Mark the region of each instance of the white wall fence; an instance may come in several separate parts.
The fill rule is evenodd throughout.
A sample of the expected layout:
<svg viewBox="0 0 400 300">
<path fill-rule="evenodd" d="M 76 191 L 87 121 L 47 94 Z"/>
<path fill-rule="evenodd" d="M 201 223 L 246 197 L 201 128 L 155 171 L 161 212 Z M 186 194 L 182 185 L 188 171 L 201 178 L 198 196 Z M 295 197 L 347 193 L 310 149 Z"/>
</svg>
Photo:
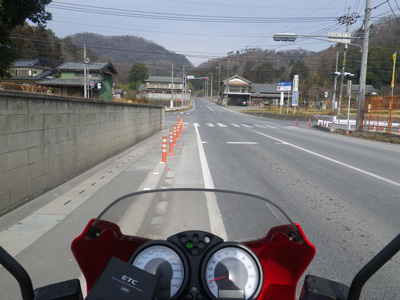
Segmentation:
<svg viewBox="0 0 400 300">
<path fill-rule="evenodd" d="M 164 120 L 164 108 L 160 106 L 139 105 L 47 95 L 7 91 L 0 91 L 0 215 L 6 213 L 28 201 L 103 161 L 119 153 L 163 129 Z"/>
</svg>

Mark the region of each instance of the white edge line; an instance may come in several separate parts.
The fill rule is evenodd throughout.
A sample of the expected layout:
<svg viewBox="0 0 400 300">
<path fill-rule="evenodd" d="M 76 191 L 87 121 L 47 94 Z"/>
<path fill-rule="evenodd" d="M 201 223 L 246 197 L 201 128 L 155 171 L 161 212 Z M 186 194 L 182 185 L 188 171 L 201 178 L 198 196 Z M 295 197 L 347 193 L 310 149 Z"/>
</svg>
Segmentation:
<svg viewBox="0 0 400 300">
<path fill-rule="evenodd" d="M 204 184 L 206 189 L 207 188 L 214 189 L 214 185 L 205 154 L 200 135 L 198 129 L 198 124 L 195 124 L 196 137 L 197 141 L 200 158 L 201 165 L 203 176 Z"/>
<path fill-rule="evenodd" d="M 372 177 L 396 186 L 400 187 L 400 183 L 394 181 L 361 169 L 347 164 L 331 158 L 325 156 L 312 151 L 306 149 L 273 137 L 257 131 L 255 130 L 250 130 L 252 131 L 259 134 L 269 138 L 285 144 L 300 150 L 316 156 L 332 162 L 337 164 L 343 166 L 361 173 Z"/>
<path fill-rule="evenodd" d="M 216 194 L 206 193 L 207 205 L 209 216 L 210 225 L 211 231 L 221 237 L 222 239 L 227 240 L 227 235 L 225 227 L 223 222 L 222 217 L 215 195 Z M 197 141 L 202 171 L 205 189 L 206 188 L 214 189 L 214 185 L 208 164 L 201 139 L 198 129 L 198 123 L 195 127 Z"/>
</svg>

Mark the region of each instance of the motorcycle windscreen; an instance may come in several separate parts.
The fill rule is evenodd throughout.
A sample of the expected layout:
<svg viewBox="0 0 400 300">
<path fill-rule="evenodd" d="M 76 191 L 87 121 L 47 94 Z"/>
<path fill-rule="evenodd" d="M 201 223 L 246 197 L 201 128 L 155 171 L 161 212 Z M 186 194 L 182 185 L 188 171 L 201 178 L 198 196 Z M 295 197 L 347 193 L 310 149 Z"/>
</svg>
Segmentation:
<svg viewBox="0 0 400 300">
<path fill-rule="evenodd" d="M 138 247 L 149 240 L 164 240 L 177 233 L 190 230 L 199 230 L 209 232 L 220 237 L 224 240 L 241 242 L 250 247 L 260 260 L 264 271 L 264 282 L 262 294 L 262 299 L 272 299 L 273 295 L 285 295 L 291 299 L 295 295 L 296 285 L 301 276 L 311 261 L 315 253 L 315 248 L 305 237 L 299 225 L 293 223 L 281 208 L 268 199 L 244 193 L 216 190 L 194 189 L 171 189 L 167 190 L 145 191 L 124 196 L 114 201 L 94 220 L 90 221 L 87 227 L 81 235 L 74 240 L 72 249 L 76 259 L 87 281 L 88 289 L 92 286 L 112 256 L 127 261 Z"/>
</svg>

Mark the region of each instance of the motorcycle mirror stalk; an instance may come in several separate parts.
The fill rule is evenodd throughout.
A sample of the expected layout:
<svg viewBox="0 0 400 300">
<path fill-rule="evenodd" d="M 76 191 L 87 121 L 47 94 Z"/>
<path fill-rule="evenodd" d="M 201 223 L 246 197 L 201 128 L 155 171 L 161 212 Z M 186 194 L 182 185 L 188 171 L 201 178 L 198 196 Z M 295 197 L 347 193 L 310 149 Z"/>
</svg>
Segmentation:
<svg viewBox="0 0 400 300">
<path fill-rule="evenodd" d="M 79 280 L 75 279 L 64 281 L 38 288 L 34 291 L 31 279 L 28 273 L 4 248 L 0 246 L 0 264 L 8 271 L 12 274 L 19 284 L 23 300 L 83 300 L 83 297 Z"/>
</svg>

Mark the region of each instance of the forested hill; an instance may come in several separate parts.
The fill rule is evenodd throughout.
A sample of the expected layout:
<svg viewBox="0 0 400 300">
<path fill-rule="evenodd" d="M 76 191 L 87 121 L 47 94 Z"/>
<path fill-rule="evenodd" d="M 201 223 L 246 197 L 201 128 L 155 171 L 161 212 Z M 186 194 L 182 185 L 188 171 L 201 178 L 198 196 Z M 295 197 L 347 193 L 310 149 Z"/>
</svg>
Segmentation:
<svg viewBox="0 0 400 300">
<path fill-rule="evenodd" d="M 152 75 L 171 75 L 171 65 L 181 66 L 185 65 L 188 69 L 194 66 L 185 56 L 170 51 L 155 43 L 136 36 L 106 36 L 90 33 L 79 33 L 66 38 L 73 43 L 79 46 L 86 45 L 89 50 L 97 56 L 101 58 L 110 60 L 115 65 L 119 72 L 123 73 L 130 70 L 134 63 L 142 63 L 146 65 Z"/>
</svg>

